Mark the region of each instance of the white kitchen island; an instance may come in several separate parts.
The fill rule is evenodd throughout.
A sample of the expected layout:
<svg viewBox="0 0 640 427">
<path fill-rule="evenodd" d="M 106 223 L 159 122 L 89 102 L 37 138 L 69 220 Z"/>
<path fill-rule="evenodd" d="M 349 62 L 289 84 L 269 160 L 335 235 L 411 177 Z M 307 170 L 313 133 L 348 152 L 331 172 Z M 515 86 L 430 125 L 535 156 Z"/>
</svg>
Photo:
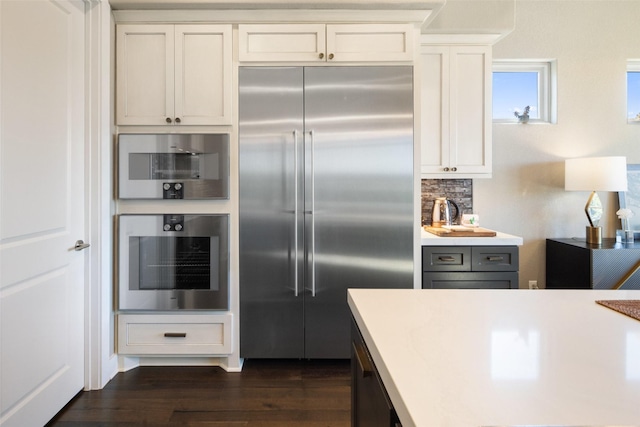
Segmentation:
<svg viewBox="0 0 640 427">
<path fill-rule="evenodd" d="M 640 321 L 595 303 L 596 300 L 640 299 L 639 291 L 546 290 L 382 290 L 350 289 L 347 302 L 403 427 L 439 427 L 532 425 L 601 426 L 640 426 Z"/>
</svg>

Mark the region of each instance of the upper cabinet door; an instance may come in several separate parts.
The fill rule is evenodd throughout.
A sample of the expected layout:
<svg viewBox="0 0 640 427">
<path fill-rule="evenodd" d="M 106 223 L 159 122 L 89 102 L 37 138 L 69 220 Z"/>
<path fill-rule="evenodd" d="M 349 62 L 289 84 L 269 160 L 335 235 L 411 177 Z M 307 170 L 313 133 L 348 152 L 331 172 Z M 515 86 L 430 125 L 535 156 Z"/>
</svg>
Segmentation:
<svg viewBox="0 0 640 427">
<path fill-rule="evenodd" d="M 232 120 L 231 110 L 232 98 L 232 33 L 231 26 L 225 25 L 177 25 L 175 31 L 175 120 L 184 125 L 203 125 L 230 124 Z"/>
<path fill-rule="evenodd" d="M 232 101 L 232 34 L 230 25 L 171 25 L 144 24 L 140 25 L 117 25 L 116 118 L 118 125 L 224 125 L 232 123 L 231 105 Z"/>
<path fill-rule="evenodd" d="M 117 29 L 116 78 L 116 114 L 117 124 L 124 125 L 165 125 L 168 117 L 173 121 L 174 113 L 174 25 L 118 25 Z"/>
<path fill-rule="evenodd" d="M 414 44 L 413 27 L 408 24 L 346 24 L 342 25 L 308 24 L 267 24 L 259 25 L 250 24 L 239 26 L 239 62 L 354 62 L 413 61 Z"/>
<path fill-rule="evenodd" d="M 452 46 L 422 45 L 421 52 L 421 169 L 423 178 L 476 178 L 491 177 L 492 167 L 491 78 L 491 46 Z"/>
<path fill-rule="evenodd" d="M 410 24 L 345 24 L 343 25 L 327 25 L 327 60 L 337 62 L 409 61 L 413 60 L 414 47 L 413 28 Z"/>
<path fill-rule="evenodd" d="M 325 24 L 249 24 L 247 25 L 239 25 L 239 62 L 325 62 Z"/>
</svg>

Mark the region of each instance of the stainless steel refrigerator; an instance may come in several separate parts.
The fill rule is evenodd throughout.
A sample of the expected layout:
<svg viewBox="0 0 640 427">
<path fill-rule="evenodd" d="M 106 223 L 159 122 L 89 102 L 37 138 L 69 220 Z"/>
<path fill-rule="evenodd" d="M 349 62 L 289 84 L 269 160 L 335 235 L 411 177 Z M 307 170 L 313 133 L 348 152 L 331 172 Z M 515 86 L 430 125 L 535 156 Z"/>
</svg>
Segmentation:
<svg viewBox="0 0 640 427">
<path fill-rule="evenodd" d="M 241 67 L 239 71 L 240 267 L 240 355 L 244 358 L 350 358 L 350 314 L 347 304 L 347 288 L 413 288 L 413 109 L 412 66 L 365 66 L 361 67 Z M 380 312 L 385 313 L 385 300 L 380 300 Z"/>
</svg>

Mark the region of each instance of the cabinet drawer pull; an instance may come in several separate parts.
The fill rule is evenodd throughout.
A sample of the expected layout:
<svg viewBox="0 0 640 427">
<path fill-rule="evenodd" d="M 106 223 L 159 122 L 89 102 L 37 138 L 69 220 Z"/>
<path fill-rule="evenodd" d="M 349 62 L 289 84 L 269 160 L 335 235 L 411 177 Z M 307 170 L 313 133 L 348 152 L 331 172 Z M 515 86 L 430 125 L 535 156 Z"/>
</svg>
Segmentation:
<svg viewBox="0 0 640 427">
<path fill-rule="evenodd" d="M 185 338 L 187 334 L 184 332 L 165 332 L 164 335 L 164 337 L 171 338 Z"/>
<path fill-rule="evenodd" d="M 505 259 L 501 256 L 487 256 L 486 260 L 493 262 L 502 261 Z"/>
<path fill-rule="evenodd" d="M 362 372 L 362 377 L 365 378 L 371 376 L 373 372 L 373 368 L 366 353 L 365 348 L 361 345 L 354 342 L 353 345 L 355 355 L 358 365 Z"/>
<path fill-rule="evenodd" d="M 439 261 L 446 262 L 454 262 L 455 260 L 455 258 L 450 256 L 439 256 L 438 259 Z"/>
</svg>

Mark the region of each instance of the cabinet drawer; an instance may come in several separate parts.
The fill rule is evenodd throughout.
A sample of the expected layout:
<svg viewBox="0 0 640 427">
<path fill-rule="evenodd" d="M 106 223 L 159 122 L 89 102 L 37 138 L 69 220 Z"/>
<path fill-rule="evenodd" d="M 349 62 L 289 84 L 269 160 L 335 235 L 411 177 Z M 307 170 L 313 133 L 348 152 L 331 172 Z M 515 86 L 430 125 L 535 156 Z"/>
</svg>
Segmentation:
<svg viewBox="0 0 640 427">
<path fill-rule="evenodd" d="M 473 246 L 471 258 L 472 266 L 472 271 L 518 271 L 519 267 L 518 248 L 510 246 Z"/>
<path fill-rule="evenodd" d="M 217 315 L 163 315 L 144 314 L 140 315 L 118 315 L 118 353 L 133 355 L 153 354 L 160 355 L 177 355 L 228 354 L 232 353 L 231 324 L 231 314 Z"/>
<path fill-rule="evenodd" d="M 518 288 L 518 272 L 464 272 L 460 273 L 454 272 L 423 272 L 422 289 L 514 289 Z"/>
<path fill-rule="evenodd" d="M 432 247 L 422 247 L 422 261 L 423 271 L 471 271 L 472 262 L 471 261 L 471 247 L 462 247 L 448 246 L 444 247 L 432 246 Z"/>
</svg>

